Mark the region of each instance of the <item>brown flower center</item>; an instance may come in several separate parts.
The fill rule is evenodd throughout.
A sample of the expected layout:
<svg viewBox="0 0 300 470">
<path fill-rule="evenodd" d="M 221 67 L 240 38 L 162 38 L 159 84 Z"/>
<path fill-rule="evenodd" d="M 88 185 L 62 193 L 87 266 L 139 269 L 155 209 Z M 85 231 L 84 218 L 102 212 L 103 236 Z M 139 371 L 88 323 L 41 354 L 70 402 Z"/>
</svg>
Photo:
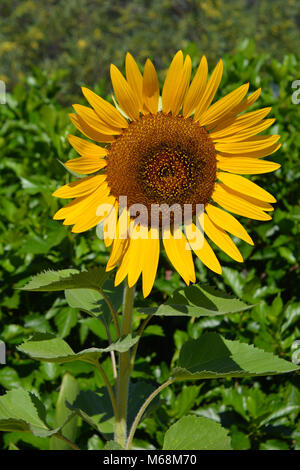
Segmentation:
<svg viewBox="0 0 300 470">
<path fill-rule="evenodd" d="M 131 122 L 129 126 L 111 145 L 107 158 L 107 180 L 114 197 L 127 196 L 127 202 L 128 208 L 134 204 L 143 204 L 150 213 L 153 204 L 166 204 L 171 205 L 178 204 L 183 208 L 185 204 L 191 204 L 195 214 L 196 204 L 207 204 L 212 194 L 216 178 L 216 151 L 207 131 L 191 119 L 159 113 L 154 115 L 148 114 L 135 121 Z"/>
</svg>

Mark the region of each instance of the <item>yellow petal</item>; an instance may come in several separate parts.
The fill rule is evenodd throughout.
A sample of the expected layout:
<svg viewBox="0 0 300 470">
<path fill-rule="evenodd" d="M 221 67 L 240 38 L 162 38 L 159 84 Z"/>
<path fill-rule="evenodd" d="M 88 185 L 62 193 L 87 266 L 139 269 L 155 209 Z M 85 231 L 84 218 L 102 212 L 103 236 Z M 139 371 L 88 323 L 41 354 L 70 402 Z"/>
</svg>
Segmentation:
<svg viewBox="0 0 300 470">
<path fill-rule="evenodd" d="M 143 101 L 142 97 L 143 83 L 143 78 L 141 74 L 137 64 L 131 54 L 127 52 L 125 61 L 126 75 L 127 81 L 129 85 L 138 99 L 139 103 L 139 109 L 142 113 L 143 109 Z"/>
<path fill-rule="evenodd" d="M 52 195 L 56 197 L 66 198 L 70 198 L 83 196 L 88 194 L 92 192 L 105 181 L 106 177 L 105 175 L 97 175 L 95 176 L 91 176 L 75 181 L 63 186 L 55 191 Z"/>
<path fill-rule="evenodd" d="M 241 262 L 244 260 L 240 252 L 232 240 L 226 232 L 221 228 L 214 224 L 207 214 L 204 214 L 204 222 L 202 227 L 205 233 L 213 242 L 230 257 L 236 261 Z M 201 224 L 201 219 L 199 219 L 199 220 Z"/>
<path fill-rule="evenodd" d="M 230 116 L 225 119 L 220 121 L 217 126 L 207 126 L 207 128 L 213 127 L 213 130 L 209 132 L 212 139 L 213 139 L 226 137 L 248 128 L 259 122 L 268 115 L 272 108 L 268 107 L 269 108 L 263 108 L 259 110 L 250 112 L 239 116 Z"/>
<path fill-rule="evenodd" d="M 107 161 L 106 160 L 102 158 L 88 157 L 79 157 L 81 158 L 77 158 L 69 160 L 65 163 L 65 166 L 70 169 L 70 170 L 80 174 L 90 174 L 95 172 L 98 171 L 103 168 L 107 165 Z"/>
<path fill-rule="evenodd" d="M 219 86 L 222 77 L 223 69 L 223 65 L 222 60 L 220 60 L 214 70 L 211 76 L 208 81 L 206 88 L 202 97 L 195 111 L 194 120 L 198 121 L 207 110 L 213 100 Z"/>
<path fill-rule="evenodd" d="M 224 188 L 232 194 L 242 198 L 246 201 L 252 204 L 256 207 L 264 211 L 274 211 L 274 207 L 270 204 L 269 203 L 248 195 L 244 194 L 239 191 L 234 190 L 228 186 L 224 185 Z"/>
<path fill-rule="evenodd" d="M 107 271 L 114 269 L 117 264 L 125 253 L 128 247 L 128 239 L 122 239 L 116 238 L 113 242 L 113 244 L 109 259 L 107 263 L 106 270 Z"/>
<path fill-rule="evenodd" d="M 100 223 L 107 215 L 107 214 L 100 216 L 94 215 L 94 210 L 91 208 L 88 216 L 78 222 L 73 226 L 72 231 L 74 233 L 80 233 L 84 231 L 86 231 L 94 227 Z M 100 204 L 105 204 L 113 206 L 115 200 L 114 196 L 107 196 L 107 198 L 102 200 L 96 207 L 96 212 L 99 205 Z"/>
<path fill-rule="evenodd" d="M 135 285 L 142 271 L 143 265 L 143 261 L 145 253 L 145 245 L 147 241 L 148 233 L 147 227 L 140 225 L 134 226 L 134 235 L 130 229 L 130 240 L 129 251 L 130 249 L 128 268 L 128 284 L 130 288 Z M 135 222 L 131 222 L 131 228 L 134 223 Z"/>
<path fill-rule="evenodd" d="M 214 252 L 208 243 L 203 235 L 203 232 L 196 225 L 192 223 L 190 229 L 185 231 L 188 237 L 192 247 L 195 254 L 205 266 L 206 266 L 211 270 L 221 275 L 222 270 L 219 262 Z M 196 239 L 200 240 L 202 245 L 201 248 L 197 248 L 194 244 L 195 240 Z M 198 218 L 201 222 L 203 214 Z"/>
<path fill-rule="evenodd" d="M 231 114 L 233 115 L 237 115 L 241 113 L 250 107 L 259 97 L 261 92 L 261 88 L 260 88 L 247 97 L 240 103 L 234 108 L 231 110 Z"/>
<path fill-rule="evenodd" d="M 151 291 L 155 280 L 159 259 L 160 244 L 159 239 L 159 233 L 157 229 L 153 228 L 149 230 L 148 240 L 144 241 L 143 252 L 143 266 L 142 270 L 143 282 L 143 293 L 144 297 L 147 297 Z"/>
<path fill-rule="evenodd" d="M 127 208 L 123 208 L 120 215 L 118 220 L 117 231 L 117 238 L 124 239 L 128 238 L 129 237 L 128 232 L 131 219 L 130 218 L 130 214 L 128 209 Z"/>
<path fill-rule="evenodd" d="M 228 173 L 218 172 L 217 177 L 227 186 L 243 194 L 254 197 L 263 201 L 268 202 L 275 203 L 276 199 L 268 192 L 256 184 L 249 180 L 239 175 L 232 174 Z"/>
<path fill-rule="evenodd" d="M 147 59 L 144 69 L 143 80 L 143 100 L 146 107 L 150 113 L 154 114 L 158 112 L 159 90 L 159 85 L 157 75 L 154 67 L 151 61 Z"/>
<path fill-rule="evenodd" d="M 274 135 L 270 136 L 256 136 L 255 139 L 251 138 L 241 142 L 224 142 L 222 141 L 216 144 L 215 147 L 216 151 L 225 153 L 236 154 L 247 153 L 261 150 L 267 148 L 271 147 L 280 139 L 280 135 Z"/>
<path fill-rule="evenodd" d="M 249 83 L 248 83 L 241 86 L 235 90 L 219 100 L 210 107 L 206 112 L 202 114 L 201 118 L 199 120 L 199 124 L 203 126 L 206 125 L 211 124 L 215 122 L 221 117 L 226 117 L 230 112 L 244 97 L 248 91 L 249 87 Z"/>
<path fill-rule="evenodd" d="M 168 113 L 171 111 L 174 104 L 174 98 L 180 85 L 182 80 L 183 60 L 183 55 L 182 51 L 178 51 L 174 57 L 169 67 L 165 81 L 163 86 L 162 95 L 162 108 L 163 112 Z"/>
<path fill-rule="evenodd" d="M 57 211 L 53 217 L 54 220 L 61 220 L 66 218 L 72 211 L 72 210 L 76 210 L 76 207 L 88 198 L 90 196 L 82 196 L 84 197 L 77 198 L 71 201 L 65 206 Z"/>
<path fill-rule="evenodd" d="M 65 221 L 62 223 L 65 225 L 71 225 L 87 220 L 92 214 L 92 216 L 96 215 L 97 209 L 98 207 L 105 199 L 109 194 L 110 191 L 106 182 L 101 185 L 94 192 L 89 195 L 84 197 L 84 199 L 77 204 L 69 208 L 65 212 Z"/>
<path fill-rule="evenodd" d="M 219 152 L 221 156 L 230 158 L 233 157 L 238 157 L 242 155 L 243 158 L 252 158 L 256 159 L 263 158 L 270 155 L 274 153 L 281 147 L 281 143 L 275 143 L 272 145 L 270 145 L 264 148 L 256 149 L 248 147 L 249 150 L 246 149 L 243 151 L 238 152 L 236 146 L 233 151 L 229 151 L 229 145 L 228 148 L 228 152 L 222 151 Z M 239 142 L 233 145 L 241 144 Z M 232 146 L 231 149 L 233 148 Z"/>
<path fill-rule="evenodd" d="M 109 127 L 118 128 L 124 128 L 128 127 L 128 122 L 120 113 L 115 107 L 90 90 L 82 86 L 82 91 L 85 97 L 90 104 L 94 109 L 99 118 Z"/>
<path fill-rule="evenodd" d="M 259 174 L 271 172 L 277 170 L 281 165 L 277 163 L 258 159 L 249 157 L 223 157 L 217 154 L 217 165 L 218 169 L 231 172 L 231 173 L 246 174 Z"/>
<path fill-rule="evenodd" d="M 240 223 L 237 219 L 230 214 L 215 206 L 208 203 L 205 208 L 206 211 L 212 221 L 221 228 L 227 231 L 233 235 L 243 240 L 251 245 L 254 245 L 253 241 L 245 229 Z"/>
<path fill-rule="evenodd" d="M 92 207 L 94 206 L 93 213 L 96 213 L 96 207 L 99 203 L 99 200 L 104 197 L 108 194 L 109 190 L 105 191 L 105 187 L 107 190 L 107 185 L 104 184 L 87 196 L 80 197 L 75 199 L 69 203 L 64 207 L 57 212 L 54 217 L 55 220 L 62 219 L 66 220 L 62 223 L 65 225 L 71 225 L 82 219 L 82 217 L 89 213 Z"/>
<path fill-rule="evenodd" d="M 187 56 L 184 63 L 182 71 L 182 76 L 173 101 L 171 109 L 173 115 L 177 115 L 179 112 L 182 106 L 182 104 L 188 88 L 191 74 L 192 64 L 190 56 Z"/>
<path fill-rule="evenodd" d="M 136 283 L 142 271 L 141 261 L 142 255 L 142 241 L 139 237 L 138 239 L 130 239 L 129 246 L 129 251 L 128 274 L 128 286 L 133 287 Z"/>
<path fill-rule="evenodd" d="M 207 61 L 205 56 L 203 56 L 200 63 L 195 75 L 184 100 L 183 111 L 183 116 L 186 117 L 190 116 L 198 105 L 203 95 L 206 85 L 208 72 L 208 68 Z"/>
<path fill-rule="evenodd" d="M 261 208 L 249 201 L 245 198 L 226 187 L 222 184 L 219 183 L 215 185 L 215 189 L 212 195 L 212 199 L 220 205 L 225 209 L 232 212 L 242 216 L 257 220 L 271 220 L 271 217 L 262 210 Z"/>
<path fill-rule="evenodd" d="M 237 131 L 233 134 L 229 136 L 217 139 L 213 139 L 214 142 L 228 143 L 239 142 L 249 139 L 249 138 L 258 134 L 266 129 L 272 125 L 275 121 L 275 119 L 267 119 L 257 124 L 252 126 L 245 129 L 239 130 Z"/>
<path fill-rule="evenodd" d="M 75 114 L 69 114 L 69 116 L 74 126 L 83 134 L 87 137 L 97 142 L 104 143 L 109 143 L 114 141 L 115 139 L 113 135 L 108 135 L 97 131 L 92 127 L 87 124 L 79 115 Z"/>
<path fill-rule="evenodd" d="M 123 131 L 119 128 L 114 128 L 105 124 L 104 121 L 100 120 L 100 119 L 93 109 L 90 108 L 79 104 L 77 104 L 73 105 L 73 107 L 76 112 L 89 126 L 102 133 L 114 135 L 118 135 Z"/>
<path fill-rule="evenodd" d="M 116 274 L 115 281 L 115 286 L 119 285 L 124 280 L 128 273 L 128 267 L 130 259 L 130 241 L 128 241 L 128 245 L 126 250 L 120 262 L 120 264 Z"/>
<path fill-rule="evenodd" d="M 70 143 L 73 147 L 80 155 L 88 157 L 102 157 L 108 154 L 108 150 L 102 147 L 96 145 L 90 142 L 73 135 L 69 134 L 68 139 Z"/>
<path fill-rule="evenodd" d="M 103 221 L 103 228 L 104 242 L 106 247 L 109 247 L 113 242 L 116 237 L 116 230 L 118 211 L 118 203 L 116 200 L 115 203 L 112 209 L 108 215 Z"/>
<path fill-rule="evenodd" d="M 168 257 L 174 267 L 185 281 L 188 286 L 190 281 L 195 283 L 195 273 L 193 260 L 191 251 L 188 245 L 186 238 L 179 228 L 175 230 L 173 235 L 169 230 L 164 230 L 163 235 L 163 243 Z"/>
<path fill-rule="evenodd" d="M 111 77 L 112 82 L 115 95 L 119 104 L 126 114 L 133 120 L 137 120 L 139 117 L 139 100 L 134 92 L 117 67 L 112 64 L 110 69 Z"/>
</svg>

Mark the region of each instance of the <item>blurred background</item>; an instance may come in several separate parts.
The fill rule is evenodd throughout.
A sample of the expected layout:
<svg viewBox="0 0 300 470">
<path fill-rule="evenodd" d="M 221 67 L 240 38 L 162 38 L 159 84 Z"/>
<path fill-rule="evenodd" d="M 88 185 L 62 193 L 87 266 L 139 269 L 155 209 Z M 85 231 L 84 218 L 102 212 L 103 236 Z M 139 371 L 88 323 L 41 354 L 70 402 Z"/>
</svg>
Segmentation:
<svg viewBox="0 0 300 470">
<path fill-rule="evenodd" d="M 250 92 L 262 86 L 262 95 L 253 108 L 271 106 L 276 122 L 269 132 L 281 135 L 282 148 L 270 158 L 283 166 L 274 173 L 252 177 L 278 199 L 272 222 L 263 223 L 240 218 L 256 243 L 253 247 L 235 239 L 246 261 L 240 266 L 216 248 L 216 252 L 224 268 L 222 277 L 214 275 L 196 261 L 198 281 L 220 288 L 254 306 L 251 310 L 221 318 L 192 321 L 178 317 L 167 321 L 156 318 L 147 329 L 133 377 L 150 384 L 154 381 L 161 383 L 168 377 L 169 365 L 177 360 L 179 348 L 190 337 L 195 338 L 205 331 L 217 331 L 229 339 L 238 339 L 291 360 L 296 341 L 300 339 L 299 262 L 300 106 L 292 102 L 293 82 L 300 79 L 300 3 L 296 0 L 139 0 L 125 1 L 57 0 L 33 1 L 0 0 L 0 79 L 6 83 L 6 104 L 0 104 L 0 338 L 7 344 L 7 365 L 0 365 L 0 393 L 19 387 L 35 392 L 46 406 L 48 423 L 53 425 L 55 406 L 62 379 L 66 373 L 72 374 L 81 390 L 96 390 L 104 385 L 100 375 L 81 363 L 61 365 L 34 362 L 17 351 L 16 346 L 37 331 L 48 331 L 66 339 L 75 351 L 88 347 L 105 345 L 105 331 L 96 320 L 69 306 L 63 295 L 30 293 L 17 290 L 33 275 L 46 269 L 83 268 L 105 264 L 109 252 L 93 230 L 77 235 L 51 217 L 63 202 L 51 197 L 52 192 L 73 178 L 64 170 L 62 163 L 75 156 L 67 140 L 67 134 L 76 132 L 68 117 L 72 103 L 83 102 L 80 86 L 88 86 L 111 101 L 110 62 L 123 69 L 125 53 L 130 50 L 142 68 L 147 56 L 155 62 L 162 83 L 173 55 L 179 48 L 192 56 L 194 71 L 203 53 L 208 57 L 210 71 L 220 57 L 224 59 L 224 73 L 218 94 L 219 98 L 243 83 L 250 82 Z M 161 405 L 147 416 L 137 434 L 136 446 L 140 448 L 160 448 L 165 430 L 186 413 L 206 416 L 222 423 L 229 431 L 234 449 L 300 449 L 300 380 L 298 374 L 280 376 L 216 381 L 210 380 L 195 384 L 176 385 L 162 394 Z M 139 294 L 135 305 L 156 305 L 183 284 L 162 253 L 158 277 L 150 298 L 145 301 Z M 48 449 L 50 441 L 22 433 L 4 433 L 0 438 L 1 447 L 7 449 Z M 77 442 L 82 448 L 101 449 L 111 428 L 109 418 L 103 425 L 103 434 L 98 434 L 79 420 Z M 108 359 L 103 366 L 110 377 L 111 373 Z M 136 327 L 140 320 L 136 314 Z"/>
<path fill-rule="evenodd" d="M 77 95 L 79 84 L 93 85 L 109 77 L 109 65 L 113 62 L 118 66 L 122 65 L 125 53 L 129 51 L 143 64 L 148 56 L 153 58 L 157 67 L 163 71 L 169 62 L 171 55 L 179 49 L 190 47 L 206 54 L 211 64 L 226 53 L 234 53 L 245 38 L 254 38 L 258 55 L 267 52 L 274 58 L 282 59 L 285 54 L 300 51 L 300 3 L 296 0 L 239 0 L 125 0 L 121 1 L 99 0 L 45 0 L 42 4 L 37 0 L 2 0 L 0 7 L 0 53 L 1 67 L 0 76 L 7 84 L 10 90 L 17 82 L 24 80 L 34 65 L 49 73 L 58 70 L 64 70 L 66 74 L 63 82 L 64 86 L 61 100 L 66 101 L 68 92 Z M 109 82 L 106 82 L 106 90 L 110 91 Z"/>
</svg>

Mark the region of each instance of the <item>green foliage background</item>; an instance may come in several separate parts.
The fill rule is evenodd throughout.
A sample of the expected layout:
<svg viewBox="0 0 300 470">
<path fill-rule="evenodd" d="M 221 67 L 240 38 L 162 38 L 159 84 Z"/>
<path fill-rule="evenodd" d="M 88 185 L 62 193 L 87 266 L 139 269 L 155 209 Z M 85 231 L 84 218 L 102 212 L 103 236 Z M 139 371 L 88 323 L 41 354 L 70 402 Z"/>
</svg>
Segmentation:
<svg viewBox="0 0 300 470">
<path fill-rule="evenodd" d="M 283 166 L 277 172 L 252 178 L 278 198 L 273 219 L 268 224 L 242 219 L 255 242 L 254 248 L 237 241 L 246 263 L 239 265 L 217 250 L 224 269 L 223 277 L 212 274 L 196 261 L 198 282 L 208 282 L 256 306 L 252 310 L 220 318 L 191 321 L 179 317 L 166 320 L 155 318 L 147 329 L 133 378 L 162 383 L 168 376 L 169 364 L 175 362 L 182 342 L 208 331 L 217 331 L 229 339 L 239 339 L 291 360 L 293 342 L 300 338 L 299 263 L 299 191 L 300 107 L 292 103 L 292 82 L 300 77 L 300 60 L 294 53 L 300 46 L 299 26 L 300 6 L 296 0 L 286 0 L 284 10 L 281 1 L 194 0 L 178 1 L 48 1 L 43 2 L 3 0 L 0 7 L 0 78 L 6 81 L 9 92 L 6 105 L 0 105 L 0 264 L 1 268 L 0 337 L 7 345 L 7 365 L 0 365 L 0 393 L 19 387 L 35 392 L 46 406 L 49 425 L 53 423 L 55 405 L 63 375 L 68 371 L 75 377 L 82 390 L 94 390 L 103 386 L 102 378 L 84 363 L 61 365 L 33 362 L 17 350 L 16 346 L 35 332 L 51 332 L 67 340 L 75 351 L 90 346 L 105 347 L 105 332 L 95 320 L 68 306 L 64 298 L 54 294 L 20 293 L 16 288 L 24 285 L 31 275 L 48 268 L 57 269 L 103 265 L 108 257 L 108 252 L 93 230 L 78 236 L 51 218 L 61 203 L 50 195 L 58 187 L 68 181 L 69 176 L 58 160 L 64 162 L 74 155 L 66 139 L 67 134 L 75 131 L 68 118 L 72 102 L 82 101 L 79 85 L 85 84 L 105 96 L 111 91 L 108 73 L 110 61 L 122 67 L 125 53 L 129 49 L 142 66 L 147 55 L 154 58 L 162 79 L 173 53 L 181 48 L 192 56 L 194 67 L 205 52 L 211 68 L 221 55 L 224 59 L 224 72 L 219 97 L 249 80 L 251 91 L 261 86 L 263 91 L 257 107 L 272 106 L 272 115 L 277 121 L 270 132 L 281 135 L 282 148 L 271 158 Z M 160 408 L 154 408 L 139 428 L 136 443 L 141 448 L 160 448 L 165 430 L 186 413 L 209 417 L 229 429 L 234 449 L 300 449 L 300 377 L 295 374 L 252 379 L 209 380 L 193 385 L 175 385 L 162 393 Z M 157 280 L 150 299 L 137 298 L 136 306 L 157 305 L 183 283 L 162 254 Z M 48 448 L 50 441 L 22 433 L 6 433 L 1 436 L 2 448 Z M 103 448 L 104 440 L 79 420 L 78 444 L 89 449 Z M 104 366 L 111 375 L 108 359 Z"/>
</svg>

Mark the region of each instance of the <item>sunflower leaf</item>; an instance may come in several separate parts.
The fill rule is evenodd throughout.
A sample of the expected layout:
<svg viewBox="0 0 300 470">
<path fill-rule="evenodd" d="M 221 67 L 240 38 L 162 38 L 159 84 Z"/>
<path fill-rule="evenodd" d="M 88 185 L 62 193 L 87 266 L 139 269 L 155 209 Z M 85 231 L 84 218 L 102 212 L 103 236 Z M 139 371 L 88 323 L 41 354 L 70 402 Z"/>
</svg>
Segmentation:
<svg viewBox="0 0 300 470">
<path fill-rule="evenodd" d="M 23 287 L 20 289 L 28 291 L 56 291 L 68 289 L 81 289 L 86 288 L 98 290 L 109 276 L 109 274 L 105 272 L 105 268 L 101 267 L 93 268 L 87 271 L 80 272 L 75 269 L 68 269 L 57 271 L 46 271 L 35 276 Z"/>
<path fill-rule="evenodd" d="M 178 366 L 172 372 L 172 377 L 178 380 L 186 380 L 203 379 L 227 377 L 245 377 L 265 375 L 272 375 L 300 370 L 300 367 L 283 359 L 277 357 L 270 352 L 266 352 L 251 345 L 235 341 L 227 340 L 217 333 L 205 333 L 200 338 L 187 341 L 182 347 L 179 355 Z"/>
<path fill-rule="evenodd" d="M 104 387 L 95 391 L 89 390 L 81 390 L 75 401 L 71 404 L 67 402 L 68 409 L 74 412 L 90 425 L 96 430 L 104 435 L 106 439 L 112 438 L 114 430 L 114 415 L 107 389 Z M 138 411 L 145 401 L 145 399 L 156 389 L 153 385 L 149 383 L 141 381 L 129 384 L 129 395 L 127 423 L 129 428 L 130 428 Z M 150 410 L 156 405 L 158 400 L 153 400 Z M 147 411 L 149 413 L 149 407 Z"/>
<path fill-rule="evenodd" d="M 113 412 L 110 400 L 106 389 L 102 388 L 95 391 L 90 390 L 80 391 L 75 401 L 71 404 L 67 401 L 66 404 L 69 410 L 73 411 L 85 421 L 93 428 L 99 432 L 103 432 L 109 435 L 113 434 Z"/>
<path fill-rule="evenodd" d="M 119 339 L 106 348 L 91 348 L 75 353 L 69 345 L 62 339 L 48 333 L 37 333 L 29 340 L 17 347 L 17 349 L 34 359 L 49 362 L 64 363 L 79 360 L 91 363 L 95 363 L 102 354 L 112 351 L 123 352 L 128 350 L 138 341 L 139 337 L 132 338 L 132 336 L 128 335 Z"/>
<path fill-rule="evenodd" d="M 15 389 L 8 392 L 4 395 L 0 397 L 0 431 L 17 432 L 30 432 L 36 436 L 41 437 L 48 437 L 58 432 L 64 424 L 64 421 L 61 426 L 55 429 L 50 429 L 46 422 L 46 411 L 44 405 L 33 393 L 20 389 Z"/>
<path fill-rule="evenodd" d="M 71 402 L 75 401 L 76 398 L 79 393 L 79 388 L 78 383 L 74 377 L 68 372 L 64 376 L 61 385 L 60 390 L 56 404 L 56 408 L 55 412 L 54 423 L 55 425 L 59 426 L 66 422 L 70 417 L 71 413 L 74 415 L 62 429 L 62 434 L 73 442 L 76 438 L 77 424 L 77 419 L 76 415 L 69 410 L 66 406 L 65 402 L 67 400 Z M 51 437 L 50 442 L 50 450 L 70 450 L 71 448 L 67 443 L 55 437 Z"/>
<path fill-rule="evenodd" d="M 118 310 L 122 304 L 123 292 L 123 287 L 122 285 L 114 287 L 112 280 L 108 279 L 98 291 L 90 289 L 65 289 L 65 297 L 70 307 L 77 308 L 86 312 L 102 321 L 106 325 L 108 326 L 112 318 L 110 310 L 104 297 L 108 298 L 115 312 Z"/>
<path fill-rule="evenodd" d="M 248 305 L 240 300 L 235 298 L 228 294 L 218 291 L 212 287 L 200 285 L 192 285 L 177 291 L 170 297 L 166 303 L 157 307 L 147 308 L 138 308 L 139 312 L 147 314 L 152 314 L 160 316 L 191 316 L 195 317 L 206 316 L 221 315 L 239 312 L 252 308 L 252 305 Z"/>
<path fill-rule="evenodd" d="M 166 433 L 164 439 L 163 450 L 231 450 L 230 443 L 230 439 L 228 435 L 228 430 L 224 429 L 219 423 L 205 417 L 189 416 L 185 416 L 170 427 Z"/>
</svg>

